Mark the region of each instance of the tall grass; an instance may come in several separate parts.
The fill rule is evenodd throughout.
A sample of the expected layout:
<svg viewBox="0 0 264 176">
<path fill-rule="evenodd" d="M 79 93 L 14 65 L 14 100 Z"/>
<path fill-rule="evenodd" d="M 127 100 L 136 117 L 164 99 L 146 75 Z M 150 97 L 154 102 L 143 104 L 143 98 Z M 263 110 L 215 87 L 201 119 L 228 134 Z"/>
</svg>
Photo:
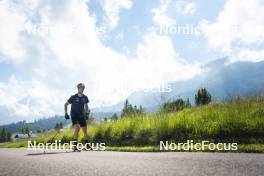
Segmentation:
<svg viewBox="0 0 264 176">
<path fill-rule="evenodd" d="M 264 143 L 264 99 L 260 98 L 253 98 L 251 99 L 239 100 L 217 103 L 212 103 L 208 105 L 189 108 L 183 110 L 179 112 L 171 113 L 158 112 L 151 115 L 139 115 L 123 118 L 115 121 L 96 124 L 89 126 L 88 130 L 91 142 L 103 142 L 110 146 L 144 146 L 155 145 L 159 143 L 159 141 L 184 142 L 189 139 L 194 141 L 209 140 L 212 142 L 235 142 L 249 144 Z M 72 138 L 73 130 L 69 130 L 58 135 L 54 140 L 62 140 L 62 142 L 69 142 Z M 48 141 L 55 132 L 45 137 L 36 138 L 38 142 Z M 80 136 L 81 141 L 82 136 Z"/>
<path fill-rule="evenodd" d="M 239 100 L 228 102 L 216 103 L 208 104 L 210 105 L 185 109 L 179 112 L 173 113 L 156 113 L 150 116 L 144 115 L 124 118 L 116 121 L 105 123 L 95 126 L 89 127 L 90 139 L 94 142 L 105 142 L 109 145 L 116 145 L 120 146 L 127 145 L 155 145 L 161 140 L 166 140 L 178 142 L 183 142 L 188 139 L 193 140 L 210 140 L 215 142 L 220 141 L 246 143 L 263 143 L 264 139 L 264 100 L 259 98 L 255 98 L 253 99 Z"/>
<path fill-rule="evenodd" d="M 149 116 L 145 115 L 130 117 L 126 117 L 116 121 L 100 124 L 89 128 L 90 138 L 92 142 L 105 142 L 109 145 L 116 145 L 120 146 L 131 145 L 155 145 L 161 140 L 166 140 L 178 142 L 181 142 L 188 139 L 195 140 L 204 140 L 233 142 L 248 143 L 263 143 L 264 135 L 264 100 L 261 98 L 251 98 L 253 99 L 240 100 L 218 103 L 212 103 L 208 105 L 185 109 L 179 112 L 173 113 L 156 113 Z"/>
</svg>

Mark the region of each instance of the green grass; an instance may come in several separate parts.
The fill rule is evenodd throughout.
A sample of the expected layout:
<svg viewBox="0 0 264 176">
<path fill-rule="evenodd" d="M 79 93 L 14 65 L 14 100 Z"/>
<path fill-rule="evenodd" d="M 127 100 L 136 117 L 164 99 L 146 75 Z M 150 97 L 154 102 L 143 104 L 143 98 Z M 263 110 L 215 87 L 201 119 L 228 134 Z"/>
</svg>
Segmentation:
<svg viewBox="0 0 264 176">
<path fill-rule="evenodd" d="M 150 115 L 141 115 L 123 118 L 116 121 L 102 123 L 89 126 L 90 142 L 102 142 L 106 144 L 108 150 L 133 151 L 155 151 L 160 141 L 181 142 L 186 142 L 186 140 L 191 140 L 198 141 L 207 140 L 214 143 L 221 142 L 234 142 L 239 144 L 239 151 L 244 152 L 260 152 L 264 151 L 263 147 L 264 141 L 264 99 L 260 98 L 251 98 L 253 99 L 237 100 L 228 102 L 214 103 L 204 106 L 196 107 L 185 109 L 179 112 L 171 113 L 157 113 Z M 72 138 L 73 131 L 69 130 L 59 134 L 54 140 L 62 140 L 62 142 L 69 142 Z M 0 147 L 23 147 L 27 146 L 27 141 L 0 144 Z M 48 141 L 55 132 L 33 139 L 39 142 Z M 80 136 L 80 141 L 82 137 Z"/>
<path fill-rule="evenodd" d="M 118 146 L 150 146 L 157 145 L 161 139 L 163 141 L 183 142 L 189 139 L 198 141 L 205 140 L 209 140 L 212 142 L 233 142 L 249 144 L 254 143 L 263 143 L 264 129 L 264 99 L 248 99 L 246 100 L 239 100 L 232 102 L 215 103 L 205 106 L 186 109 L 177 113 L 157 113 L 150 116 L 139 116 L 126 118 L 113 122 L 101 124 L 97 126 L 93 126 L 89 129 L 91 140 L 95 142 L 105 142 L 109 145 Z"/>
<path fill-rule="evenodd" d="M 129 152 L 185 152 L 187 151 L 181 150 L 160 150 L 159 146 L 107 146 L 106 149 L 106 151 L 110 151 Z M 247 153 L 264 153 L 264 144 L 239 144 L 238 146 L 238 150 L 232 152 L 238 153 L 242 152 Z M 27 141 L 21 141 L 19 142 L 14 142 L 2 143 L 0 144 L 0 148 L 27 148 Z M 201 151 L 197 151 L 193 150 L 192 152 L 229 152 L 227 151 L 211 151 L 207 149 Z"/>
<path fill-rule="evenodd" d="M 107 151 L 111 151 L 130 152 L 187 152 L 183 150 L 173 150 L 175 151 L 169 150 L 160 150 L 159 146 L 145 146 L 141 147 L 137 146 L 121 146 L 123 147 L 117 146 L 110 146 L 105 148 Z M 264 144 L 239 144 L 238 146 L 238 150 L 231 152 L 239 153 L 243 152 L 244 153 L 264 153 Z M 218 150 L 213 151 L 206 149 L 201 151 L 197 151 L 193 150 L 192 152 L 229 152 L 227 151 L 216 151 Z"/>
</svg>

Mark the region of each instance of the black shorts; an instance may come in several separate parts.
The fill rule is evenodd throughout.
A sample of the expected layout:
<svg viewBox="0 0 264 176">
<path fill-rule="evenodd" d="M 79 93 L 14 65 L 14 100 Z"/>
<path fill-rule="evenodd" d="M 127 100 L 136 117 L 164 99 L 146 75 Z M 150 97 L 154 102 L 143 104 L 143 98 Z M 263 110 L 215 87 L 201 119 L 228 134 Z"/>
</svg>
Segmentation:
<svg viewBox="0 0 264 176">
<path fill-rule="evenodd" d="M 82 127 L 88 126 L 87 125 L 86 120 L 84 116 L 82 115 L 75 114 L 71 114 L 72 125 L 78 124 Z"/>
</svg>

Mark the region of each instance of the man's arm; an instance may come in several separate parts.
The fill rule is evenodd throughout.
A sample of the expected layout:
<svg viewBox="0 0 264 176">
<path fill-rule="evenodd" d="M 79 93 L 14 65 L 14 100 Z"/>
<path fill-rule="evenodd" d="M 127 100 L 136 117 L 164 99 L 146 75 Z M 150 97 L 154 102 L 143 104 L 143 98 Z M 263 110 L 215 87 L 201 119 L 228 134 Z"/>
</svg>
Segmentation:
<svg viewBox="0 0 264 176">
<path fill-rule="evenodd" d="M 85 109 L 85 116 L 86 120 L 88 120 L 90 112 L 88 105 L 88 103 L 86 103 L 84 107 Z"/>
<path fill-rule="evenodd" d="M 87 114 L 89 110 L 88 103 L 85 103 L 85 111 Z"/>
<path fill-rule="evenodd" d="M 68 114 L 67 108 L 70 103 L 68 101 L 64 104 L 65 118 L 66 120 L 70 118 Z"/>
<path fill-rule="evenodd" d="M 70 103 L 68 101 L 64 104 L 64 108 L 65 114 L 68 114 L 68 110 L 67 112 L 68 106 Z"/>
</svg>

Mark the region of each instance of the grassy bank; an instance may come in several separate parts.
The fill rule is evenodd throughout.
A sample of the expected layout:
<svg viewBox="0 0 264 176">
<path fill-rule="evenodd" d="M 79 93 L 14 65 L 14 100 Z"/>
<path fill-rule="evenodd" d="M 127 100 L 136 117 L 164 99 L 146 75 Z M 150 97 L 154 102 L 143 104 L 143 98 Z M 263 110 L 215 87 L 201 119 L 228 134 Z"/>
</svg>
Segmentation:
<svg viewBox="0 0 264 176">
<path fill-rule="evenodd" d="M 179 112 L 171 113 L 156 113 L 149 116 L 145 115 L 124 118 L 114 121 L 91 125 L 89 128 L 90 142 L 103 142 L 108 146 L 108 150 L 119 150 L 124 151 L 129 150 L 156 151 L 160 141 L 181 142 L 185 142 L 188 140 L 200 141 L 205 140 L 216 143 L 221 142 L 233 142 L 239 144 L 240 151 L 247 152 L 254 151 L 259 152 L 264 151 L 263 147 L 264 141 L 264 100 L 260 98 L 252 98 L 254 99 L 238 100 L 218 103 L 214 103 L 204 106 L 189 108 L 183 110 Z M 54 140 L 60 140 L 63 142 L 69 142 L 72 138 L 72 130 L 61 133 L 55 137 Z M 27 145 L 27 141 L 21 141 L 12 143 L 0 144 L 0 147 L 23 147 Z M 34 138 L 38 142 L 45 142 L 49 140 L 54 133 L 54 132 L 42 137 Z"/>
<path fill-rule="evenodd" d="M 160 150 L 160 147 L 158 146 L 107 146 L 105 150 L 108 151 L 130 152 L 188 152 L 188 151 L 182 150 Z M 198 151 L 194 150 L 188 150 L 192 152 L 225 152 L 242 153 L 240 152 L 249 153 L 264 153 L 264 144 L 238 144 L 238 149 L 235 151 L 221 151 L 217 150 L 213 151 L 207 149 Z M 27 148 L 27 141 L 21 141 L 19 142 L 14 142 L 2 143 L 0 144 L 0 148 Z"/>
<path fill-rule="evenodd" d="M 263 139 L 264 133 L 264 99 L 249 99 L 245 100 L 239 100 L 231 102 L 216 103 L 205 106 L 190 108 L 174 113 L 157 113 L 150 116 L 139 116 L 122 119 L 114 122 L 106 123 L 90 127 L 89 131 L 92 142 L 105 142 L 109 145 L 120 146 L 146 146 L 150 145 L 151 146 L 159 144 L 159 141 L 184 142 L 189 139 L 199 141 L 204 140 L 208 140 L 212 142 L 234 142 L 247 144 L 264 143 Z"/>
<path fill-rule="evenodd" d="M 130 152 L 187 152 L 184 150 L 160 150 L 159 146 L 146 146 L 142 147 L 134 146 L 125 146 L 121 147 L 119 146 L 113 147 L 115 146 L 110 146 L 106 148 L 107 151 L 111 151 Z M 242 153 L 240 152 L 249 153 L 264 153 L 264 144 L 239 144 L 238 146 L 238 150 L 231 152 L 238 153 Z M 206 149 L 201 151 L 190 150 L 190 151 L 195 152 L 229 152 L 227 151 L 213 151 Z"/>
</svg>

